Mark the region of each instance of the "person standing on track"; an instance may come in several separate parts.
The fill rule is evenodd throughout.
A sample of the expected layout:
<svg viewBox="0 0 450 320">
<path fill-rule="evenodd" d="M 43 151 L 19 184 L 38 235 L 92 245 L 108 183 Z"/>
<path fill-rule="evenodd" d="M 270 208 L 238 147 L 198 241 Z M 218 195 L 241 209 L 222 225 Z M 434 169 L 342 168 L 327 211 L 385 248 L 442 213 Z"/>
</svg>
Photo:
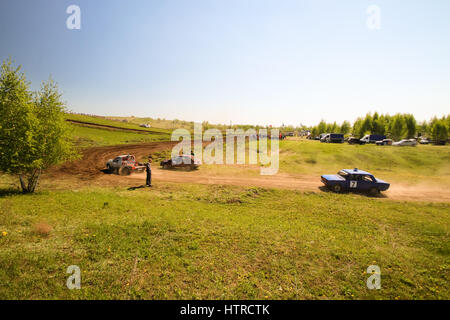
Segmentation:
<svg viewBox="0 0 450 320">
<path fill-rule="evenodd" d="M 148 158 L 148 162 L 146 164 L 146 184 L 149 188 L 150 187 L 152 186 L 151 181 L 151 170 L 152 156 L 149 156 Z"/>
</svg>

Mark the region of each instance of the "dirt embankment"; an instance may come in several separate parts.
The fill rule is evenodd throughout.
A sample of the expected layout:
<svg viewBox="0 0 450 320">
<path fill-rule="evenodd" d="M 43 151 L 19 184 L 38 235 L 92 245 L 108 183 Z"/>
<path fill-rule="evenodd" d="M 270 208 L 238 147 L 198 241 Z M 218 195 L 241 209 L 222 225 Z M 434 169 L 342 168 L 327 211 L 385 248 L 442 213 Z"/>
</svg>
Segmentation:
<svg viewBox="0 0 450 320">
<path fill-rule="evenodd" d="M 56 167 L 47 174 L 53 178 L 61 178 L 69 176 L 85 181 L 95 180 L 99 183 L 106 185 L 125 185 L 134 186 L 145 183 L 145 174 L 135 174 L 125 177 L 107 174 L 103 172 L 107 160 L 122 154 L 134 154 L 138 160 L 143 160 L 150 154 L 172 149 L 177 142 L 152 142 L 146 143 L 88 148 L 84 150 L 81 159 Z M 266 176 L 248 177 L 235 174 L 227 176 L 219 175 L 206 175 L 201 169 L 197 171 L 165 170 L 159 168 L 159 163 L 154 163 L 152 171 L 154 182 L 162 181 L 178 183 L 192 183 L 249 186 L 254 186 L 305 191 L 321 191 L 322 184 L 318 176 L 312 175 L 290 175 L 283 172 L 273 176 Z M 428 185 L 413 186 L 397 184 L 393 184 L 389 190 L 383 194 L 382 198 L 387 198 L 395 200 L 416 201 L 450 202 L 450 190 Z"/>
</svg>

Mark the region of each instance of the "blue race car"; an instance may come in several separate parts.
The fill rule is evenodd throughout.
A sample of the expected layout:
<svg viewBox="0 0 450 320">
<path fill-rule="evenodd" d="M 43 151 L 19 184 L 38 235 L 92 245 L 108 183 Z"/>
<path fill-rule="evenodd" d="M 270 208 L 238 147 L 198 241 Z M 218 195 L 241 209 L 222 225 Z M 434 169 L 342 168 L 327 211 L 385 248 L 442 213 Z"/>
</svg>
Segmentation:
<svg viewBox="0 0 450 320">
<path fill-rule="evenodd" d="M 375 195 L 383 191 L 389 190 L 390 184 L 386 182 L 376 178 L 370 173 L 356 169 L 344 169 L 339 171 L 337 175 L 322 175 L 321 180 L 325 185 L 328 188 L 338 193 L 344 191 L 364 191 L 368 192 L 372 195 Z"/>
</svg>

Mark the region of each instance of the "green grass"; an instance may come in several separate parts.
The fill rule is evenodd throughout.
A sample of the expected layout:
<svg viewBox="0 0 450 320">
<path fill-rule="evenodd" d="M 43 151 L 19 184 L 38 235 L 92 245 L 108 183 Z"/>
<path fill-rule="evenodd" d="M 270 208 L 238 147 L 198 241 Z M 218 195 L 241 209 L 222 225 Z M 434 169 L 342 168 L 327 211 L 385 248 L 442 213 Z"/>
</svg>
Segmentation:
<svg viewBox="0 0 450 320">
<path fill-rule="evenodd" d="M 169 134 L 170 132 L 169 130 L 162 128 L 147 128 L 141 127 L 136 123 L 124 122 L 117 120 L 108 119 L 104 117 L 98 116 L 99 117 L 85 115 L 75 114 L 68 114 L 68 112 L 65 116 L 66 119 L 71 120 L 86 122 L 95 124 L 102 125 L 112 126 L 125 129 L 136 129 L 153 133 Z"/>
<path fill-rule="evenodd" d="M 333 144 L 321 143 L 317 141 L 291 141 L 287 140 L 280 143 L 280 171 L 291 173 L 309 173 L 314 174 L 335 173 L 342 169 L 359 168 L 370 172 L 377 176 L 398 182 L 419 183 L 425 181 L 436 182 L 448 185 L 450 181 L 450 146 L 442 146 L 420 145 L 416 147 L 402 147 L 365 145 Z"/>
<path fill-rule="evenodd" d="M 84 147 L 103 146 L 108 145 L 127 144 L 158 141 L 166 141 L 170 140 L 170 135 L 164 132 L 152 134 L 133 132 L 119 131 L 81 126 L 75 124 L 71 125 L 72 130 L 71 135 L 73 140 L 77 146 Z"/>
<path fill-rule="evenodd" d="M 154 188 L 129 191 L 125 188 L 101 189 L 93 187 L 70 191 L 43 191 L 33 195 L 0 194 L 0 299 L 79 299 L 83 298 L 106 299 L 179 299 L 326 299 L 449 299 L 449 248 L 450 215 L 449 204 L 406 203 L 369 198 L 358 195 L 338 195 L 330 193 L 303 193 L 253 188 L 191 185 L 159 184 Z M 68 265 L 79 265 L 82 271 L 82 290 L 68 290 L 65 285 L 68 276 L 65 272 Z M 364 271 L 372 264 L 381 266 L 382 290 L 368 290 L 365 283 L 368 276 Z M 53 230 L 47 235 L 36 232 L 36 223 L 48 224 Z"/>
<path fill-rule="evenodd" d="M 126 121 L 131 124 L 138 125 L 143 123 L 150 124 L 154 128 L 159 128 L 163 129 L 172 130 L 178 128 L 182 128 L 190 130 L 193 130 L 194 123 L 190 121 L 176 120 L 156 119 L 148 117 L 113 117 L 115 116 L 107 118 L 116 121 Z"/>
</svg>

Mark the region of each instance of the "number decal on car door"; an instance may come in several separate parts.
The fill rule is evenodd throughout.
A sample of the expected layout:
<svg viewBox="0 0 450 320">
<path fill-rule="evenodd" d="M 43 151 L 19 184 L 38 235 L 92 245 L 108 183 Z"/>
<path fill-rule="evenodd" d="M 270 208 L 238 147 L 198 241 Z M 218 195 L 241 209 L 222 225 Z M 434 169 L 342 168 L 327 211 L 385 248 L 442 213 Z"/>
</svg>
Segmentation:
<svg viewBox="0 0 450 320">
<path fill-rule="evenodd" d="M 357 181 L 350 181 L 350 188 L 357 188 Z"/>
</svg>

